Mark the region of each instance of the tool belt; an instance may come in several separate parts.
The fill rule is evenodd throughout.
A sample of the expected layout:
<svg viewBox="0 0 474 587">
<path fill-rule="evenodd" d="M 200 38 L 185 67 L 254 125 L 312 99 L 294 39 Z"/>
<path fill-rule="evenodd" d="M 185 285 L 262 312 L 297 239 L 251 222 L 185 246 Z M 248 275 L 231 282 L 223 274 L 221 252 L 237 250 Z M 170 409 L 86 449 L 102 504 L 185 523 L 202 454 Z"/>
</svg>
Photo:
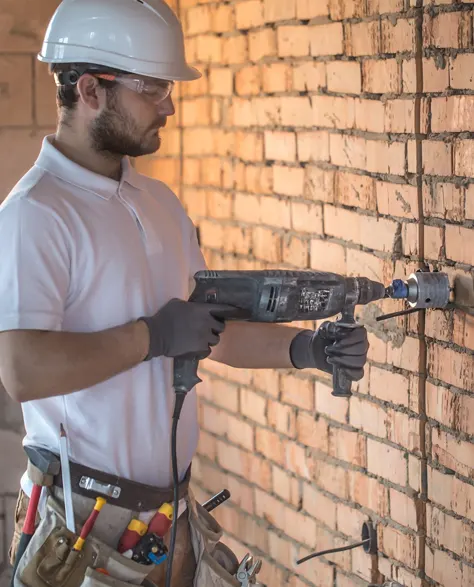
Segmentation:
<svg viewBox="0 0 474 587">
<path fill-rule="evenodd" d="M 110 505 L 115 505 L 133 511 L 148 511 L 159 509 L 164 503 L 173 502 L 173 488 L 163 489 L 122 478 L 75 463 L 70 461 L 71 484 L 73 492 L 83 496 L 92 498 L 105 497 Z M 191 478 L 191 465 L 178 488 L 179 500 L 186 496 Z M 56 487 L 62 488 L 62 477 L 60 473 L 54 478 L 53 483 Z"/>
</svg>

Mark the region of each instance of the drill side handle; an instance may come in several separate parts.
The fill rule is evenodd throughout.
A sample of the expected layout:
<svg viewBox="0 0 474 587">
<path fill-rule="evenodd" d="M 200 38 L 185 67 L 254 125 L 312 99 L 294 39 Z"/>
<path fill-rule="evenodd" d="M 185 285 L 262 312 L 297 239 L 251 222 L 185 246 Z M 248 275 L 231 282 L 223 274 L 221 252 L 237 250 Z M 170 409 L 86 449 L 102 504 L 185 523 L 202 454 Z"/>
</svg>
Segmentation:
<svg viewBox="0 0 474 587">
<path fill-rule="evenodd" d="M 333 367 L 333 388 L 332 395 L 336 397 L 350 397 L 352 394 L 351 388 L 352 384 L 351 380 L 345 375 L 344 371 L 335 365 Z M 341 317 L 337 322 L 341 325 L 345 325 L 349 326 L 356 324 L 355 317 L 355 304 L 349 304 L 344 310 Z"/>
</svg>

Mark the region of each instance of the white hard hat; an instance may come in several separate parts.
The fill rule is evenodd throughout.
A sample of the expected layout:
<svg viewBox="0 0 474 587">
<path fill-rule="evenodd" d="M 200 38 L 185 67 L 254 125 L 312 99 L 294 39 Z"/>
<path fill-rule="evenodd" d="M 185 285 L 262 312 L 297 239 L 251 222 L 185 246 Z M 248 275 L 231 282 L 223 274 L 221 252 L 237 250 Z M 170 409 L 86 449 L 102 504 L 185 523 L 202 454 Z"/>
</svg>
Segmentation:
<svg viewBox="0 0 474 587">
<path fill-rule="evenodd" d="M 38 60 L 53 64 L 72 64 L 85 63 L 98 65 L 118 70 L 166 80 L 179 81 L 195 80 L 201 77 L 201 73 L 186 63 L 183 31 L 180 22 L 169 6 L 162 0 L 63 0 L 50 21 Z"/>
</svg>

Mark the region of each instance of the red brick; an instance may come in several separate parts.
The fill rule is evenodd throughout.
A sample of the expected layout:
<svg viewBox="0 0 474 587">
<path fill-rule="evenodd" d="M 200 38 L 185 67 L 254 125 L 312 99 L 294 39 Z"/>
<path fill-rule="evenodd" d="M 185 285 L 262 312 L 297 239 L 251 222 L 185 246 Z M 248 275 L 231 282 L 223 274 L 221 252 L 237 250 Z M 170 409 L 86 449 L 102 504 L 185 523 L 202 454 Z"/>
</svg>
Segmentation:
<svg viewBox="0 0 474 587">
<path fill-rule="evenodd" d="M 377 206 L 378 212 L 385 215 L 414 219 L 418 219 L 418 199 L 416 187 L 406 184 L 398 184 L 378 181 L 376 184 Z"/>
<path fill-rule="evenodd" d="M 365 16 L 364 0 L 345 0 L 343 3 L 338 0 L 329 0 L 330 12 L 330 16 L 332 20 L 340 20 L 348 18 L 353 18 Z"/>
<path fill-rule="evenodd" d="M 474 231 L 470 228 L 464 228 L 457 225 L 452 225 L 448 224 L 446 227 L 446 254 L 447 258 L 458 262 L 470 265 L 474 265 L 474 251 L 473 247 L 474 241 Z"/>
<path fill-rule="evenodd" d="M 260 205 L 261 223 L 278 228 L 291 229 L 291 210 L 290 203 L 285 200 L 272 197 L 262 197 L 260 201 Z"/>
<path fill-rule="evenodd" d="M 329 91 L 339 93 L 360 94 L 362 89 L 361 70 L 360 64 L 357 62 L 339 61 L 333 61 L 327 63 L 327 87 Z"/>
<path fill-rule="evenodd" d="M 415 19 L 405 19 L 399 18 L 394 25 L 391 20 L 387 19 L 382 20 L 382 53 L 389 53 L 412 52 L 415 48 L 414 44 L 415 30 Z"/>
<path fill-rule="evenodd" d="M 375 186 L 376 182 L 373 178 L 367 176 L 341 172 L 337 172 L 335 178 L 335 192 L 337 195 L 337 203 L 348 206 L 360 208 L 368 210 L 376 210 Z"/>
<path fill-rule="evenodd" d="M 333 457 L 342 461 L 358 466 L 363 467 L 367 467 L 367 459 L 366 438 L 359 433 L 331 427 L 329 430 L 329 454 Z"/>
<path fill-rule="evenodd" d="M 346 33 L 346 54 L 350 56 L 356 56 L 375 55 L 379 53 L 381 44 L 380 31 L 380 23 L 377 21 L 367 22 L 353 23 L 346 25 L 345 31 Z"/>
<path fill-rule="evenodd" d="M 293 506 L 298 507 L 301 499 L 300 494 L 301 493 L 299 480 L 278 467 L 272 466 L 273 488 L 274 493 L 286 502 Z"/>
<path fill-rule="evenodd" d="M 427 546 L 426 549 L 426 575 L 442 585 L 454 585 L 462 587 L 468 587 L 471 583 L 464 583 L 462 575 L 462 567 L 459 562 L 455 560 L 446 552 Z"/>
<path fill-rule="evenodd" d="M 217 462 L 223 469 L 231 472 L 245 479 L 251 479 L 254 484 L 268 491 L 271 489 L 271 465 L 266 460 L 256 456 L 241 449 L 217 440 Z"/>
<path fill-rule="evenodd" d="M 39 126 L 55 126 L 57 117 L 56 99 L 56 87 L 49 73 L 48 64 L 37 61 L 35 61 L 35 76 L 34 93 L 36 121 Z M 21 112 L 29 116 L 29 110 L 20 106 L 19 102 L 23 99 L 27 98 L 29 93 L 29 86 L 22 88 L 21 92 L 15 92 L 15 105 L 16 113 Z M 7 124 L 12 124 L 12 117 L 7 122 Z M 25 76 L 24 83 L 30 78 Z"/>
<path fill-rule="evenodd" d="M 296 161 L 296 136 L 294 133 L 279 131 L 266 131 L 264 135 L 265 145 L 265 156 L 267 160 L 272 160 L 293 162 Z"/>
<path fill-rule="evenodd" d="M 383 133 L 385 128 L 385 104 L 378 99 L 356 99 L 354 103 L 355 105 L 355 129 L 376 133 Z"/>
<path fill-rule="evenodd" d="M 343 499 L 348 499 L 349 492 L 348 479 L 348 472 L 339 466 L 334 465 L 316 458 L 313 459 L 312 478 L 314 482 L 313 484 L 330 493 Z"/>
<path fill-rule="evenodd" d="M 314 391 L 310 380 L 297 377 L 294 375 L 284 375 L 281 380 L 281 393 L 282 391 L 281 402 L 289 404 L 301 408 L 310 412 L 314 412 Z"/>
<path fill-rule="evenodd" d="M 423 167 L 425 173 L 431 175 L 437 175 L 446 176 L 451 175 L 453 171 L 452 162 L 453 158 L 452 153 L 452 144 L 439 141 L 425 140 L 422 145 Z M 416 171 L 412 167 L 410 171 Z"/>
<path fill-rule="evenodd" d="M 400 405 L 408 406 L 409 400 L 409 382 L 408 378 L 400 374 L 394 373 L 390 371 L 373 366 L 371 366 L 370 373 L 370 395 L 379 399 Z"/>
<path fill-rule="evenodd" d="M 305 177 L 305 170 L 300 167 L 296 168 L 279 165 L 273 165 L 273 180 L 274 192 L 277 194 L 300 197 L 303 193 Z"/>
<path fill-rule="evenodd" d="M 407 482 L 407 461 L 403 452 L 400 450 L 368 438 L 367 441 L 367 470 L 373 474 L 381 477 L 401 486 L 405 486 Z"/>
<path fill-rule="evenodd" d="M 246 67 L 238 71 L 235 75 L 235 85 L 237 94 L 242 95 L 252 95 L 259 94 L 261 89 L 261 69 L 257 66 L 249 66 L 251 67 Z"/>
<path fill-rule="evenodd" d="M 378 405 L 356 396 L 352 396 L 350 400 L 350 425 L 366 433 L 367 432 L 382 439 L 387 437 L 387 415 L 384 409 Z"/>
<path fill-rule="evenodd" d="M 296 0 L 264 0 L 264 14 L 265 22 L 275 22 L 281 20 L 290 20 L 296 18 Z"/>
<path fill-rule="evenodd" d="M 262 227 L 256 227 L 254 230 L 253 240 L 254 244 L 254 254 L 255 258 L 273 263 L 280 263 L 282 255 L 282 240 L 281 235 L 273 231 L 273 230 Z"/>
<path fill-rule="evenodd" d="M 328 452 L 328 423 L 322 418 L 315 418 L 313 414 L 301 412 L 297 416 L 297 440 L 302 444 L 324 452 Z"/>
<path fill-rule="evenodd" d="M 260 453 L 267 460 L 269 460 L 283 466 L 285 462 L 285 454 L 284 443 L 279 435 L 271 431 L 257 427 L 255 437 L 255 446 L 257 453 Z"/>
<path fill-rule="evenodd" d="M 268 401 L 267 418 L 268 416 L 268 424 L 278 432 L 291 438 L 296 438 L 296 411 L 290 406 L 283 405 L 275 401 Z"/>
<path fill-rule="evenodd" d="M 338 244 L 332 243 L 318 239 L 313 239 L 311 242 L 310 257 L 310 267 L 315 270 L 335 272 L 342 274 L 346 274 L 346 269 L 345 250 L 343 246 Z"/>
<path fill-rule="evenodd" d="M 432 117 L 431 124 L 433 132 L 451 132 L 472 131 L 474 128 L 474 116 L 473 112 L 474 100 L 474 96 L 462 95 L 464 96 L 453 96 L 449 97 L 433 98 L 431 107 L 432 113 Z"/>
<path fill-rule="evenodd" d="M 196 38 L 197 61 L 219 64 L 222 64 L 223 45 L 222 38 L 213 35 L 207 34 L 205 35 L 201 35 Z"/>
<path fill-rule="evenodd" d="M 386 422 L 387 426 L 387 439 L 396 444 L 412 452 L 419 454 L 421 453 L 420 422 L 417 418 L 411 417 L 404 412 L 388 409 Z"/>
<path fill-rule="evenodd" d="M 215 219 L 223 219 L 230 218 L 232 214 L 232 197 L 230 193 L 226 192 L 210 190 L 206 192 L 207 206 L 208 213 Z"/>
<path fill-rule="evenodd" d="M 292 228 L 297 232 L 311 233 L 313 235 L 317 234 L 322 235 L 323 231 L 323 217 L 322 206 L 318 204 L 309 204 L 298 202 L 291 202 Z"/>
<path fill-rule="evenodd" d="M 334 202 L 335 194 L 334 186 L 335 182 L 335 171 L 323 169 L 315 166 L 308 165 L 306 168 L 306 182 L 304 195 L 305 199 L 310 199 L 315 201 Z"/>
<path fill-rule="evenodd" d="M 285 63 L 273 63 L 269 64 L 264 64 L 261 69 L 262 83 L 263 92 L 267 93 L 286 92 L 293 90 L 293 71 L 289 64 Z"/>
<path fill-rule="evenodd" d="M 367 248 L 384 251 L 391 251 L 393 248 L 394 241 L 398 226 L 396 222 L 386 219 L 367 216 L 361 216 L 354 212 L 326 205 L 324 211 L 325 230 L 326 234 L 339 238 L 361 244 Z"/>
<path fill-rule="evenodd" d="M 286 469 L 291 472 L 305 479 L 310 479 L 310 468 L 306 456 L 306 450 L 299 445 L 289 440 L 286 444 Z"/>
<path fill-rule="evenodd" d="M 419 358 L 420 346 L 419 341 L 415 338 L 407 336 L 404 341 L 401 347 L 396 347 L 392 345 L 388 345 L 387 362 L 389 364 L 393 364 L 394 366 L 414 372 L 418 372 L 419 364 Z M 388 281 L 384 279 L 383 282 Z"/>
<path fill-rule="evenodd" d="M 265 398 L 246 388 L 242 388 L 240 391 L 240 411 L 242 415 L 260 424 L 265 425 L 267 424 L 267 417 L 266 413 L 267 405 Z"/>
<path fill-rule="evenodd" d="M 418 549 L 418 542 L 415 536 L 404 533 L 391 527 L 378 525 L 377 529 L 378 539 L 378 546 L 381 552 L 413 569 L 417 567 L 419 554 Z"/>
<path fill-rule="evenodd" d="M 400 91 L 400 83 L 401 79 L 400 70 L 400 66 L 396 59 L 389 59 L 385 60 L 367 60 L 363 62 L 363 88 L 365 92 L 381 94 L 388 93 L 396 93 Z"/>
<path fill-rule="evenodd" d="M 367 160 L 366 163 L 366 170 L 376 173 L 399 175 L 404 175 L 406 155 L 406 147 L 404 142 L 389 142 L 368 140 L 366 147 Z"/>
<path fill-rule="evenodd" d="M 281 121 L 281 105 L 282 99 L 278 97 L 257 97 L 252 100 L 249 105 L 253 104 L 255 108 L 255 113 L 256 117 L 255 124 L 259 126 L 271 126 L 280 125 Z"/>
<path fill-rule="evenodd" d="M 309 28 L 305 25 L 301 25 L 297 26 L 278 26 L 277 33 L 278 53 L 279 57 L 304 57 L 309 55 L 310 45 Z"/>
<path fill-rule="evenodd" d="M 385 132 L 392 133 L 415 133 L 415 105 L 414 100 L 410 99 L 387 100 L 385 112 Z"/>
<path fill-rule="evenodd" d="M 248 62 L 249 53 L 248 40 L 248 36 L 241 34 L 223 38 L 222 57 L 222 64 L 242 64 Z"/>
<path fill-rule="evenodd" d="M 359 137 L 335 134 L 330 134 L 330 152 L 331 162 L 336 165 L 361 169 L 365 169 L 367 157 L 366 152 L 366 140 Z"/>
<path fill-rule="evenodd" d="M 311 0 L 297 0 L 297 19 L 311 19 L 318 16 L 327 16 L 329 13 L 329 0 L 320 0 L 316 3 Z"/>
<path fill-rule="evenodd" d="M 293 69 L 293 89 L 299 91 L 319 91 L 320 88 L 326 86 L 326 67 L 325 63 L 307 61 L 294 66 Z"/>
<path fill-rule="evenodd" d="M 310 27 L 310 36 L 311 54 L 312 56 L 333 55 L 339 55 L 344 52 L 343 43 L 343 28 L 341 23 L 333 23 L 329 24 L 324 24 Z"/>
<path fill-rule="evenodd" d="M 332 529 L 336 529 L 336 503 L 317 490 L 311 485 L 305 483 L 303 486 L 303 510 L 318 520 L 322 521 L 326 526 Z"/>
<path fill-rule="evenodd" d="M 252 62 L 259 62 L 263 57 L 277 56 L 277 43 L 275 31 L 266 28 L 261 30 L 249 33 L 248 37 L 249 49 L 249 57 Z"/>
<path fill-rule="evenodd" d="M 388 488 L 376 479 L 369 477 L 357 471 L 348 471 L 349 480 L 350 494 L 350 499 L 364 507 L 375 512 L 382 517 L 388 516 L 389 512 L 389 507 Z"/>
<path fill-rule="evenodd" d="M 224 248 L 226 252 L 246 255 L 250 254 L 252 247 L 252 231 L 247 228 L 228 226 L 226 229 L 226 237 L 224 241 Z"/>
<path fill-rule="evenodd" d="M 186 31 L 187 35 L 195 35 L 201 33 L 205 33 L 211 31 L 211 10 L 209 6 L 203 5 L 200 5 L 189 8 L 186 14 Z"/>
<path fill-rule="evenodd" d="M 471 504 L 474 497 L 474 486 L 464 482 L 453 475 L 449 474 L 445 474 L 431 467 L 428 467 L 428 494 L 430 501 L 440 505 L 463 517 L 470 519 L 471 515 Z"/>
<path fill-rule="evenodd" d="M 300 97 L 282 97 L 280 102 L 281 114 L 281 122 L 283 126 L 309 127 L 313 127 L 313 113 L 310 98 L 302 96 Z"/>
<path fill-rule="evenodd" d="M 474 479 L 474 473 L 472 467 L 472 460 L 474 456 L 474 444 L 464 440 L 460 440 L 455 436 L 444 431 L 433 428 L 431 430 L 431 447 L 432 457 L 434 461 L 470 479 Z"/>
<path fill-rule="evenodd" d="M 432 17 L 426 13 L 424 17 L 423 32 L 424 47 L 433 46 L 443 48 L 467 48 L 471 45 L 472 33 L 472 28 L 470 14 L 466 12 L 442 12 Z"/>
<path fill-rule="evenodd" d="M 264 24 L 264 18 L 263 5 L 261 0 L 247 0 L 235 4 L 235 9 L 236 25 L 238 29 L 244 29 L 244 30 L 260 26 Z"/>
<path fill-rule="evenodd" d="M 236 193 L 234 203 L 234 217 L 238 220 L 245 221 L 243 222 L 257 223 L 261 222 L 260 198 L 256 196 L 246 194 Z"/>
<path fill-rule="evenodd" d="M 224 96 L 231 96 L 233 91 L 233 74 L 231 69 L 227 68 L 212 68 L 210 71 L 210 90 L 211 94 L 215 95 Z"/>
<path fill-rule="evenodd" d="M 297 157 L 299 162 L 325 161 L 329 161 L 329 133 L 325 131 L 301 131 L 297 133 Z"/>
<path fill-rule="evenodd" d="M 368 0 L 368 7 L 367 11 L 369 15 L 379 14 L 400 12 L 403 10 L 404 4 L 403 0 Z"/>
<path fill-rule="evenodd" d="M 474 89 L 474 55 L 472 54 L 459 54 L 450 58 L 449 76 L 450 80 L 450 87 L 454 89 Z"/>
<path fill-rule="evenodd" d="M 385 283 L 389 282 L 393 277 L 393 268 L 391 263 L 386 259 L 378 257 L 372 253 L 356 250 L 351 248 L 347 248 L 347 275 L 352 276 L 369 275 L 373 279 Z"/>
<path fill-rule="evenodd" d="M 474 176 L 474 140 L 459 140 L 454 143 L 454 174 L 461 176 Z"/>
<path fill-rule="evenodd" d="M 303 239 L 293 236 L 285 235 L 283 241 L 282 257 L 283 263 L 289 264 L 298 269 L 301 270 L 309 266 L 309 242 L 307 239 Z"/>
<path fill-rule="evenodd" d="M 212 8 L 211 15 L 211 26 L 213 31 L 218 33 L 229 32 L 235 29 L 235 21 L 234 10 L 233 6 L 222 4 L 223 5 L 218 5 Z"/>
<path fill-rule="evenodd" d="M 429 184 L 424 184 L 423 189 L 423 200 L 424 212 L 427 216 L 440 218 L 457 221 L 463 220 L 464 214 L 464 192 L 463 188 L 452 183 L 436 183 L 430 188 Z"/>
<path fill-rule="evenodd" d="M 303 544 L 312 545 L 316 539 L 316 523 L 308 517 L 284 505 L 278 500 L 262 492 L 257 490 L 255 494 L 255 502 L 256 514 L 277 528 L 285 531 L 288 536 Z"/>
<path fill-rule="evenodd" d="M 443 253 L 442 248 L 443 250 L 444 237 L 444 229 L 440 227 L 432 226 L 425 226 L 425 254 L 428 259 L 436 260 L 440 259 Z"/>
<path fill-rule="evenodd" d="M 427 506 L 427 535 L 433 540 L 436 545 L 444 547 L 470 562 L 474 562 L 474 531 L 470 524 L 464 522 L 449 515 L 430 505 Z"/>
<path fill-rule="evenodd" d="M 315 126 L 341 129 L 349 129 L 354 127 L 355 123 L 355 103 L 354 98 L 349 97 L 321 96 L 317 95 L 312 98 L 313 116 L 313 123 Z"/>
</svg>

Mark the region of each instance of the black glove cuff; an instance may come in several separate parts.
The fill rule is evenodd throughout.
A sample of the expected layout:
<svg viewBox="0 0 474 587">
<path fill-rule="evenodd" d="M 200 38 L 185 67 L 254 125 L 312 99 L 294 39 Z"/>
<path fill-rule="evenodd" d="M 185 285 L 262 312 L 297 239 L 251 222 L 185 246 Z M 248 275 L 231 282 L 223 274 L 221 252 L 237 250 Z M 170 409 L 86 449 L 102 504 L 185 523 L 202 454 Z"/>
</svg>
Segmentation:
<svg viewBox="0 0 474 587">
<path fill-rule="evenodd" d="M 316 368 L 317 366 L 315 359 L 313 348 L 313 337 L 317 335 L 317 332 L 310 330 L 303 330 L 302 332 L 298 333 L 292 341 L 290 347 L 290 359 L 294 367 L 298 369 L 312 368 Z"/>
<path fill-rule="evenodd" d="M 154 331 L 152 318 L 146 317 L 141 317 L 136 321 L 144 321 L 147 326 L 149 333 L 149 338 L 150 342 L 147 356 L 142 361 L 148 361 L 157 356 L 159 356 L 153 352 L 155 347 L 153 333 Z M 161 354 L 163 353 L 158 353 Z"/>
</svg>

